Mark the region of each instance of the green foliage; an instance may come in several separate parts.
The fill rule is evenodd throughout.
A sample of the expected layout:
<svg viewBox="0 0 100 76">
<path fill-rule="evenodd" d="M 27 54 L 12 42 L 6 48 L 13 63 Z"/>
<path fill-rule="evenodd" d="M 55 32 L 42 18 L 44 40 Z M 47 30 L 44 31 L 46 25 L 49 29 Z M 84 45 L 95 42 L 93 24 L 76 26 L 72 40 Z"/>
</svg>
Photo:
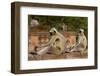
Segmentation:
<svg viewBox="0 0 100 76">
<path fill-rule="evenodd" d="M 58 30 L 62 30 L 63 23 L 66 27 L 67 25 L 67 30 L 70 31 L 77 31 L 81 28 L 85 30 L 87 33 L 88 28 L 87 24 L 88 26 L 88 18 L 86 17 L 78 17 L 64 16 L 65 17 L 59 16 L 43 16 L 33 15 L 29 15 L 28 18 L 28 23 L 30 28 L 30 23 L 32 19 L 34 19 L 38 20 L 38 21 L 40 25 L 38 26 L 31 27 L 33 28 L 30 30 L 34 31 L 36 29 L 33 27 L 43 27 L 41 29 L 45 30 L 46 31 L 50 30 L 50 28 L 54 27 Z"/>
</svg>

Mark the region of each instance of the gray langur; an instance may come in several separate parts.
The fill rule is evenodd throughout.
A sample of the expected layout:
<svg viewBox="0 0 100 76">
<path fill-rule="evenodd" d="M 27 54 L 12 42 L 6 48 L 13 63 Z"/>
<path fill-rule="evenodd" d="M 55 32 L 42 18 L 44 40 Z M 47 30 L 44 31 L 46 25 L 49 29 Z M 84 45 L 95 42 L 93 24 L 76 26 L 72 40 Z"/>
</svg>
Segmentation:
<svg viewBox="0 0 100 76">
<path fill-rule="evenodd" d="M 76 42 L 75 46 L 71 49 L 71 52 L 75 51 L 79 51 L 81 54 L 82 56 L 85 50 L 86 50 L 87 44 L 87 40 L 85 35 L 84 34 L 84 30 L 82 29 L 80 29 L 76 37 Z"/>
<path fill-rule="evenodd" d="M 42 48 L 44 48 L 40 50 L 36 53 L 39 55 L 42 55 L 48 52 L 49 51 L 54 54 L 57 55 L 59 55 L 63 53 L 66 45 L 66 38 L 54 28 L 51 28 L 50 32 L 49 30 L 50 35 L 50 39 L 49 42 L 41 46 L 38 47 Z"/>
</svg>

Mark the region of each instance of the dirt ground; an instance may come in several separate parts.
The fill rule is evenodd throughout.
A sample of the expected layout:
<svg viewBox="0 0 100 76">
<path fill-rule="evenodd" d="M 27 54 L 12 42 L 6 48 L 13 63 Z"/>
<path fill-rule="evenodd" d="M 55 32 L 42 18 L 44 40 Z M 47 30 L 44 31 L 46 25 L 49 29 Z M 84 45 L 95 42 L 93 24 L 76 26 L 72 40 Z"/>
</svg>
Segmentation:
<svg viewBox="0 0 100 76">
<path fill-rule="evenodd" d="M 87 52 L 85 52 L 82 54 L 79 52 L 73 52 L 69 53 L 65 53 L 60 55 L 49 54 L 45 54 L 41 56 L 37 55 L 35 55 L 31 53 L 28 55 L 28 60 L 45 60 L 58 59 L 78 59 L 87 58 L 88 57 Z"/>
</svg>

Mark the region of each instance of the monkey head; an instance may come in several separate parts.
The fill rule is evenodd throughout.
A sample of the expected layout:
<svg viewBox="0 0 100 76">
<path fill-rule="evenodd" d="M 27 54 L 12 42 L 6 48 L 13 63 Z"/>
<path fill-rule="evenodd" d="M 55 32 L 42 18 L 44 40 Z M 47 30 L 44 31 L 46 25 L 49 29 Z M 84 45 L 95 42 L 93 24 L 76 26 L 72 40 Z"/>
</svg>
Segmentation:
<svg viewBox="0 0 100 76">
<path fill-rule="evenodd" d="M 83 35 L 84 34 L 84 30 L 82 29 L 80 29 L 79 32 L 80 35 Z"/>
<path fill-rule="evenodd" d="M 49 30 L 50 36 L 56 35 L 57 31 L 55 28 L 51 28 L 50 32 Z"/>
</svg>

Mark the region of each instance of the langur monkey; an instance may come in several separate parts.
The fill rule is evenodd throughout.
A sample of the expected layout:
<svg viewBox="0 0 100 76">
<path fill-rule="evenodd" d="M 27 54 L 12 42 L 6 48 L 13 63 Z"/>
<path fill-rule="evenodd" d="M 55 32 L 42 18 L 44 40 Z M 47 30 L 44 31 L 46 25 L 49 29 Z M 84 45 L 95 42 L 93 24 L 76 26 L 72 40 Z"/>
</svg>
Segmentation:
<svg viewBox="0 0 100 76">
<path fill-rule="evenodd" d="M 71 49 L 71 52 L 76 51 L 80 51 L 80 52 L 82 56 L 85 51 L 87 46 L 87 40 L 85 35 L 84 34 L 84 30 L 82 29 L 80 29 L 76 37 L 76 42 L 75 46 Z"/>
<path fill-rule="evenodd" d="M 49 30 L 50 35 L 50 39 L 49 42 L 43 45 L 39 46 L 39 48 L 44 48 L 40 50 L 36 53 L 39 55 L 42 55 L 48 52 L 49 51 L 52 53 L 56 55 L 59 55 L 63 53 L 65 49 L 66 45 L 66 38 L 54 28 L 51 28 L 50 32 Z M 49 49 L 50 49 L 51 50 L 49 50 Z"/>
</svg>

